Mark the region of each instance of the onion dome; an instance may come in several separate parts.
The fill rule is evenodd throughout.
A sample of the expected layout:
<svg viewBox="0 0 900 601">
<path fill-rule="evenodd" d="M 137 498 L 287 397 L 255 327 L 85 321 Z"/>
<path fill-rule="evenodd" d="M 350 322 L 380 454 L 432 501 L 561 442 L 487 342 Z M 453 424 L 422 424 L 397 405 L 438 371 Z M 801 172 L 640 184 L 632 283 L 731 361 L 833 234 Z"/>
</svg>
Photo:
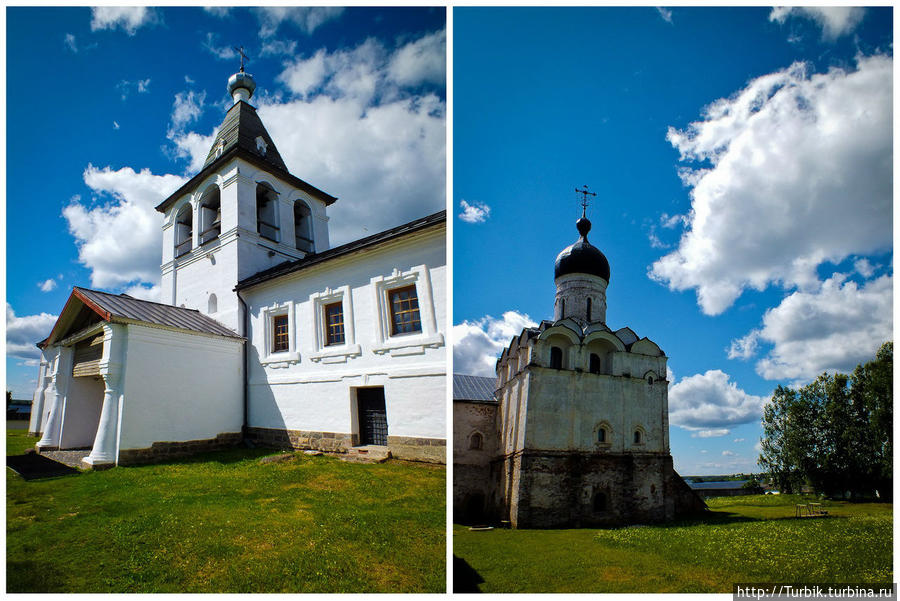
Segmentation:
<svg viewBox="0 0 900 601">
<path fill-rule="evenodd" d="M 228 92 L 237 103 L 240 100 L 248 101 L 255 90 L 256 86 L 253 76 L 241 70 L 241 71 L 232 75 L 229 79 L 227 85 Z"/>
<path fill-rule="evenodd" d="M 600 250 L 588 242 L 587 235 L 591 228 L 591 222 L 583 216 L 577 220 L 576 224 L 580 237 L 578 241 L 563 250 L 558 256 L 555 263 L 555 279 L 567 274 L 580 273 L 598 276 L 609 282 L 610 278 L 610 268 L 607 258 Z"/>
</svg>

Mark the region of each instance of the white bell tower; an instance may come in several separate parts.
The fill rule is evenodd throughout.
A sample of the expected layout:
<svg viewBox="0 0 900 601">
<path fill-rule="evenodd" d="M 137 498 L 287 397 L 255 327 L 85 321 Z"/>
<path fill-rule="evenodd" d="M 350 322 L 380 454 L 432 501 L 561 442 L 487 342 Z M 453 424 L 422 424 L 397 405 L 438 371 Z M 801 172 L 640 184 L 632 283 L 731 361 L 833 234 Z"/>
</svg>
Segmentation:
<svg viewBox="0 0 900 601">
<path fill-rule="evenodd" d="M 249 104 L 256 87 L 253 77 L 243 70 L 244 53 L 241 48 L 241 70 L 228 79 L 228 91 L 235 102 L 225 116 L 202 169 L 188 182 L 155 208 L 164 214 L 162 260 L 161 299 L 163 303 L 197 309 L 242 334 L 241 311 L 234 287 L 241 280 L 287 261 L 296 261 L 329 248 L 327 207 L 337 199 L 291 174 L 253 106 Z"/>
</svg>

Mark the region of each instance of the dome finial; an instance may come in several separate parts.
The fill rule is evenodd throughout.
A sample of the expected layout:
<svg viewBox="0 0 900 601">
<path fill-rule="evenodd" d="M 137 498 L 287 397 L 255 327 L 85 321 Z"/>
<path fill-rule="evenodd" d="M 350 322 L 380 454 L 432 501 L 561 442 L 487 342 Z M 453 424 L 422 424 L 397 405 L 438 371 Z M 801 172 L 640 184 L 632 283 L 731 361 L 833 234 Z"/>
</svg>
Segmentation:
<svg viewBox="0 0 900 601">
<path fill-rule="evenodd" d="M 244 65 L 244 61 L 248 58 L 244 52 L 243 46 L 233 48 L 239 53 L 241 60 L 240 71 L 229 78 L 227 88 L 235 103 L 242 100 L 246 102 L 251 98 L 256 87 L 255 82 L 251 74 L 245 72 Z"/>
<path fill-rule="evenodd" d="M 596 198 L 597 194 L 589 191 L 586 184 L 582 189 L 575 188 L 576 194 L 580 194 L 582 196 L 580 204 L 582 205 L 582 216 L 576 222 L 576 226 L 582 238 L 586 238 L 587 234 L 591 228 L 591 222 L 586 217 L 586 211 L 589 201 L 588 197 L 592 196 Z"/>
</svg>

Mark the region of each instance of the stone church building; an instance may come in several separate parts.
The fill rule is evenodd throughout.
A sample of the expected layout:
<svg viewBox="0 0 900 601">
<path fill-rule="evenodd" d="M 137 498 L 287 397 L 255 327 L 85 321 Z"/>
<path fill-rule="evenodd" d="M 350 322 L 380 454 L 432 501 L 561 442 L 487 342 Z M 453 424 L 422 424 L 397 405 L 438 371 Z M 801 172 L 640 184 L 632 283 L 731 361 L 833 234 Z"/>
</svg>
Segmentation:
<svg viewBox="0 0 900 601">
<path fill-rule="evenodd" d="M 29 431 L 41 435 L 38 450 L 86 449 L 85 465 L 95 467 L 136 463 L 251 441 L 264 445 L 394 457 L 435 462 L 445 461 L 446 299 L 446 217 L 443 211 L 337 247 L 330 247 L 327 210 L 337 199 L 290 173 L 250 100 L 257 84 L 242 68 L 227 84 L 235 103 L 227 112 L 201 171 L 156 207 L 162 215 L 161 303 L 75 287 L 49 336 L 40 343 L 42 358 Z"/>
<path fill-rule="evenodd" d="M 501 354 L 496 365 L 496 379 L 454 376 L 454 518 L 466 522 L 508 520 L 512 527 L 549 528 L 595 526 L 665 521 L 706 507 L 674 470 L 669 448 L 666 355 L 655 343 L 625 327 L 613 331 L 606 323 L 607 293 L 611 271 L 605 255 L 586 240 L 591 224 L 583 215 L 576 223 L 580 238 L 560 253 L 555 262 L 556 295 L 553 321 L 542 321 L 538 327 L 524 329 Z"/>
</svg>

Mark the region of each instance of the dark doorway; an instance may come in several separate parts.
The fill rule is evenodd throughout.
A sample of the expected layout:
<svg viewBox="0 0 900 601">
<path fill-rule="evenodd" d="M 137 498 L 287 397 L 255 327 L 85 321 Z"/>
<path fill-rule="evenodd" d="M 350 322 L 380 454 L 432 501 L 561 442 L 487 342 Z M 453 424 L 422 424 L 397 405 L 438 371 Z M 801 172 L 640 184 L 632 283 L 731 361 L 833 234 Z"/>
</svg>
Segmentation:
<svg viewBox="0 0 900 601">
<path fill-rule="evenodd" d="M 371 388 L 358 388 L 357 392 L 359 427 L 360 445 L 376 445 L 387 446 L 387 424 L 384 391 L 383 387 L 375 387 Z"/>
</svg>

